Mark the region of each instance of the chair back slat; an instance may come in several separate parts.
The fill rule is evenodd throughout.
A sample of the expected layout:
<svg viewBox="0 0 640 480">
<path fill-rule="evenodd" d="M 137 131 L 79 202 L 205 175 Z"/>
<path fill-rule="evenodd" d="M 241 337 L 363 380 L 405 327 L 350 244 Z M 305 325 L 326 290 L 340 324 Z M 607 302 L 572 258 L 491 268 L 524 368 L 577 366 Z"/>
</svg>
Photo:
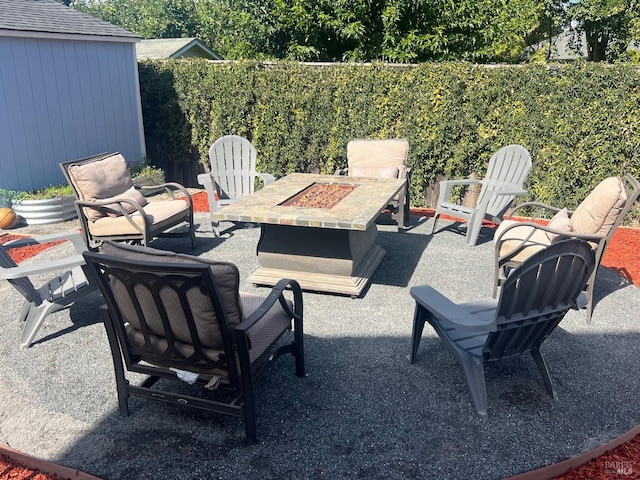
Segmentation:
<svg viewBox="0 0 640 480">
<path fill-rule="evenodd" d="M 529 152 L 523 147 L 519 145 L 507 145 L 499 150 L 490 158 L 488 168 L 485 176 L 482 182 L 482 188 L 478 200 L 478 205 L 487 202 L 487 206 L 486 213 L 495 216 L 499 216 L 503 214 L 514 199 L 514 196 L 503 195 L 493 196 L 491 192 L 512 189 L 516 187 L 522 188 L 531 168 L 532 162 Z"/>
<path fill-rule="evenodd" d="M 575 306 L 576 302 L 595 266 L 594 254 L 588 243 L 580 240 L 565 240 L 553 244 L 529 258 L 508 277 L 501 291 L 496 314 L 496 331 L 490 333 L 484 348 L 485 360 L 496 360 L 525 353 L 538 346 L 560 322 L 569 309 Z"/>
</svg>

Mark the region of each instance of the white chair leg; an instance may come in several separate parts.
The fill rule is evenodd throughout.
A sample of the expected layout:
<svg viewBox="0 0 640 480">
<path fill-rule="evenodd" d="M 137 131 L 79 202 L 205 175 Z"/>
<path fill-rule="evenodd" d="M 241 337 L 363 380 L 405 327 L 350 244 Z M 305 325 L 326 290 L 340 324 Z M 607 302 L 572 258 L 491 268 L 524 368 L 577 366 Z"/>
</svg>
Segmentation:
<svg viewBox="0 0 640 480">
<path fill-rule="evenodd" d="M 44 321 L 49 314 L 62 309 L 66 307 L 65 306 L 52 303 L 45 301 L 41 305 L 32 307 L 29 312 L 24 326 L 22 332 L 20 344 L 21 349 L 31 346 L 34 338 Z"/>
</svg>

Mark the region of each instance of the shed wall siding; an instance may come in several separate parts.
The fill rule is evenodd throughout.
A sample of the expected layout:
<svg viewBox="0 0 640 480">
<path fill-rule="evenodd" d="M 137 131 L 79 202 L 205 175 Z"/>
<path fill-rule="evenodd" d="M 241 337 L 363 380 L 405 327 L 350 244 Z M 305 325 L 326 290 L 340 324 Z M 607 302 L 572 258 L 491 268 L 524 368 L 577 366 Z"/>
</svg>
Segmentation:
<svg viewBox="0 0 640 480">
<path fill-rule="evenodd" d="M 60 162 L 104 152 L 120 151 L 128 160 L 137 161 L 144 155 L 144 140 L 141 134 L 142 130 L 134 43 L 114 42 L 58 40 L 6 37 L 0 39 L 0 188 L 20 190 L 29 190 L 66 182 L 59 168 Z"/>
</svg>

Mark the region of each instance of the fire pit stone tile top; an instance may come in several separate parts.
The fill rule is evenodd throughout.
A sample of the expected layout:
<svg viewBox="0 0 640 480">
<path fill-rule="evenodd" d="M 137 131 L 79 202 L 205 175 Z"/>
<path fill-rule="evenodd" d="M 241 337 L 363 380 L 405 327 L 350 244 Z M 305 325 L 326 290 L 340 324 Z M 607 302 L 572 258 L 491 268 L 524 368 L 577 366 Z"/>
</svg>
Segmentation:
<svg viewBox="0 0 640 480">
<path fill-rule="evenodd" d="M 381 204 L 391 199 L 400 192 L 404 185 L 404 179 L 376 179 L 293 173 L 259 190 L 237 202 L 222 208 L 213 215 L 216 220 L 286 225 L 349 230 L 367 230 L 382 209 Z M 331 208 L 317 208 L 282 205 L 310 187 L 321 184 L 346 185 L 351 187 L 349 193 Z"/>
</svg>

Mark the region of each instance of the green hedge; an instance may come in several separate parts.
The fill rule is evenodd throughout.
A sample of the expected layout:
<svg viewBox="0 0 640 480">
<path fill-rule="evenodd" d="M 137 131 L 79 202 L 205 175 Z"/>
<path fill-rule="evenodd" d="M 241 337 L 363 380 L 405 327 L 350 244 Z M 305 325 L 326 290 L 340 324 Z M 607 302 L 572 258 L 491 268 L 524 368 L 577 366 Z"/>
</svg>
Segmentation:
<svg viewBox="0 0 640 480">
<path fill-rule="evenodd" d="M 413 168 L 411 206 L 433 206 L 429 188 L 437 179 L 482 176 L 491 153 L 507 143 L 521 143 L 531 152 L 535 162 L 527 183 L 530 197 L 546 203 L 574 207 L 598 181 L 608 176 L 631 173 L 640 178 L 640 73 L 629 65 L 608 66 L 592 63 L 579 63 L 553 68 L 542 65 L 500 67 L 480 66 L 463 63 L 428 63 L 412 67 L 341 64 L 321 66 L 283 62 L 268 64 L 251 62 L 217 63 L 196 60 L 140 63 L 140 76 L 146 136 L 154 142 L 148 149 L 150 160 L 160 165 L 167 162 L 194 161 L 206 162 L 208 149 L 214 140 L 224 134 L 238 134 L 251 139 L 259 153 L 259 170 L 281 176 L 294 171 L 329 174 L 346 164 L 346 142 L 357 137 L 406 137 L 411 145 L 409 165 Z"/>
</svg>

